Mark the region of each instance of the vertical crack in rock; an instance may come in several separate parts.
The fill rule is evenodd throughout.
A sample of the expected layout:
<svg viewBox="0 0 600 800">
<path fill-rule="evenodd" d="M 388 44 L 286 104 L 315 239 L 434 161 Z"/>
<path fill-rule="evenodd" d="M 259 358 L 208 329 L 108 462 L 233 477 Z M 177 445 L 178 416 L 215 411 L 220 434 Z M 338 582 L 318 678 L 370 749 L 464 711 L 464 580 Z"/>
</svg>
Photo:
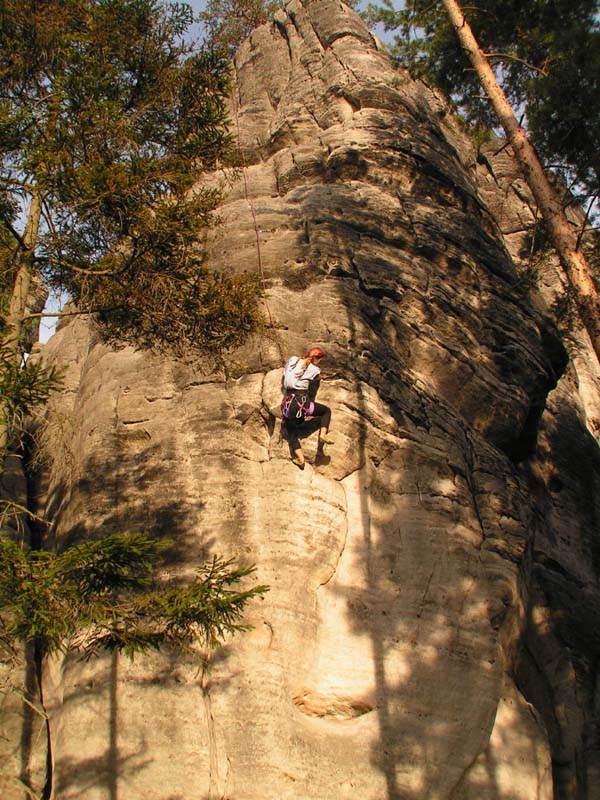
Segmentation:
<svg viewBox="0 0 600 800">
<path fill-rule="evenodd" d="M 323 580 L 319 583 L 319 588 L 327 585 L 335 575 L 345 550 L 348 536 L 348 519 L 347 508 L 348 510 L 346 489 L 344 485 L 343 479 L 337 479 L 344 493 L 345 501 L 345 527 L 344 534 L 341 540 L 339 549 L 336 560 L 332 567 L 330 574 Z"/>
<path fill-rule="evenodd" d="M 481 755 L 481 751 L 473 754 L 473 756 L 459 775 L 454 786 L 452 786 L 449 792 L 447 800 L 464 800 L 466 794 L 468 798 L 468 789 L 465 793 L 465 785 L 466 779 Z M 537 797 L 535 798 L 531 798 L 531 800 L 542 800 L 542 798 Z M 488 745 L 486 743 L 486 750 Z"/>
<path fill-rule="evenodd" d="M 285 42 L 288 50 L 290 70 L 293 63 L 293 54 L 290 40 L 288 34 L 286 22 L 288 18 L 286 14 L 281 10 L 277 10 L 274 16 L 274 20 L 275 28 L 281 36 L 281 37 Z"/>
<path fill-rule="evenodd" d="M 465 480 L 468 487 L 473 509 L 479 525 L 481 536 L 481 542 L 478 548 L 480 551 L 486 538 L 486 534 L 484 522 L 481 511 L 479 499 L 474 482 L 475 466 L 473 444 L 467 432 L 463 430 L 463 439 L 465 447 L 465 459 L 466 461 Z"/>
<path fill-rule="evenodd" d="M 210 673 L 209 669 L 210 663 L 210 655 L 206 654 L 203 658 L 200 684 L 203 700 L 208 738 L 209 760 L 209 784 L 207 800 L 221 800 L 224 796 L 219 768 L 219 754 L 216 728 L 212 708 Z"/>
</svg>

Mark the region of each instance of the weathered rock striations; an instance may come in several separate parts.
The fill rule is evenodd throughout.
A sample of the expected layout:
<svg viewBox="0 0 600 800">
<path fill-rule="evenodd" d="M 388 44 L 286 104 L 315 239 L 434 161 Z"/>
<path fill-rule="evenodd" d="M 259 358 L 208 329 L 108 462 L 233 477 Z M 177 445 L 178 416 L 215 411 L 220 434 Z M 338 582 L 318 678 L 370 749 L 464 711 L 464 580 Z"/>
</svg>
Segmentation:
<svg viewBox="0 0 600 800">
<path fill-rule="evenodd" d="M 45 348 L 45 356 L 66 366 L 66 389 L 53 403 L 43 430 L 48 461 L 33 487 L 38 508 L 56 520 L 51 533 L 56 545 L 118 529 L 165 532 L 176 539 L 170 570 L 186 575 L 214 551 L 257 564 L 259 580 L 272 588 L 249 612 L 254 629 L 212 655 L 209 672 L 190 656 L 163 654 L 131 663 L 118 658 L 47 665 L 45 700 L 49 717 L 54 797 L 60 800 L 224 798 L 231 800 L 435 800 L 517 800 L 598 797 L 598 476 L 598 379 L 583 343 L 570 359 L 548 315 L 548 296 L 530 297 L 518 275 L 518 250 L 530 218 L 525 190 L 514 196 L 500 164 L 511 165 L 507 153 L 488 156 L 498 175 L 477 164 L 472 145 L 441 98 L 394 68 L 356 14 L 334 0 L 293 0 L 244 44 L 237 57 L 232 119 L 245 167 L 216 177 L 227 188 L 219 225 L 207 243 L 212 267 L 263 272 L 271 329 L 221 362 L 186 363 L 128 349 L 110 350 L 78 319 L 62 327 Z M 310 425 L 304 443 L 310 463 L 302 473 L 291 464 L 278 413 L 282 359 L 318 343 L 328 352 L 320 398 L 332 407 L 335 443 L 318 462 Z M 5 782 L 7 799 L 23 793 Z"/>
<path fill-rule="evenodd" d="M 597 660 L 599 648 L 597 632 L 600 607 L 598 590 L 600 510 L 599 494 L 600 368 L 582 326 L 572 319 L 563 338 L 569 351 L 569 363 L 555 390 L 549 394 L 540 424 L 535 454 L 522 465 L 521 474 L 526 478 L 534 517 L 523 582 L 528 594 L 527 620 L 517 656 L 516 673 L 520 688 L 542 714 L 548 730 L 553 758 L 555 798 L 600 798 L 600 739 Z M 479 180 L 480 194 L 487 199 L 516 263 L 531 248 L 530 231 L 538 219 L 532 199 L 501 141 L 486 145 Z M 530 298 L 539 307 L 561 306 L 568 288 L 555 256 L 546 254 Z M 526 258 L 523 267 L 531 268 Z"/>
</svg>

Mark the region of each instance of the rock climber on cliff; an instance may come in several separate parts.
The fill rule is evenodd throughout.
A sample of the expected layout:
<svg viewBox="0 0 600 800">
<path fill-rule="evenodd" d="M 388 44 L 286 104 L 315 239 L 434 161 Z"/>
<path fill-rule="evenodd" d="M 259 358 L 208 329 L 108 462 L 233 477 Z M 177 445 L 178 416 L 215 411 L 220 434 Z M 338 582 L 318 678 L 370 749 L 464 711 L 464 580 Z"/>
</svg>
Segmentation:
<svg viewBox="0 0 600 800">
<path fill-rule="evenodd" d="M 298 435 L 298 427 L 304 422 L 305 416 L 320 418 L 318 453 L 322 454 L 324 445 L 334 443 L 328 432 L 331 419 L 331 409 L 315 400 L 320 383 L 320 364 L 325 355 L 324 351 L 319 347 L 313 347 L 302 357 L 293 356 L 288 360 L 284 368 L 282 386 L 284 397 L 282 403 L 282 414 L 292 453 L 292 462 L 302 470 L 305 465 L 305 459 Z"/>
</svg>

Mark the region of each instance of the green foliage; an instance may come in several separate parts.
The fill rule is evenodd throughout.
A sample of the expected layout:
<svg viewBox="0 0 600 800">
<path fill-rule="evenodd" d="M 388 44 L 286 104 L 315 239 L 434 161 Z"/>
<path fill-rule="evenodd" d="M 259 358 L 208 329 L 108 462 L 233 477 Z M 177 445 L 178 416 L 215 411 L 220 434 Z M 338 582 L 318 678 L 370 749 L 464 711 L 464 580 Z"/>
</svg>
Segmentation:
<svg viewBox="0 0 600 800">
<path fill-rule="evenodd" d="M 596 0 L 538 0 L 526 3 L 515 0 L 485 0 L 474 6 L 465 6 L 464 10 L 475 35 L 491 63 L 496 66 L 496 74 L 513 108 L 524 110 L 532 142 L 549 165 L 560 166 L 590 194 L 599 193 L 600 113 L 599 91 L 600 73 L 600 29 L 598 23 Z M 396 31 L 392 54 L 415 74 L 438 85 L 456 101 L 469 123 L 475 126 L 495 126 L 493 111 L 484 97 L 478 79 L 461 50 L 447 14 L 440 1 L 413 0 L 401 9 L 395 10 L 390 0 L 382 0 L 382 5 L 369 5 L 366 16 L 371 24 L 382 23 L 387 31 Z"/>
<path fill-rule="evenodd" d="M 190 583 L 146 593 L 128 606 L 121 607 L 119 621 L 105 634 L 97 637 L 86 646 L 88 656 L 102 648 L 124 650 L 129 655 L 152 648 L 157 649 L 167 643 L 181 647 L 185 647 L 196 641 L 210 647 L 217 647 L 225 636 L 249 629 L 241 620 L 244 607 L 251 598 L 264 594 L 269 588 L 265 586 L 255 586 L 243 592 L 232 588 L 254 572 L 254 568 L 231 569 L 233 562 L 215 558 L 198 570 L 195 577 Z"/>
<path fill-rule="evenodd" d="M 22 419 L 29 414 L 39 405 L 45 403 L 51 393 L 62 386 L 62 379 L 61 372 L 54 366 L 48 367 L 40 360 L 28 360 L 22 365 L 15 360 L 13 351 L 0 338 L 0 401 L 6 424 L 10 435 L 20 430 Z"/>
<path fill-rule="evenodd" d="M 104 650 L 121 650 L 129 656 L 165 645 L 187 646 L 194 642 L 215 647 L 226 636 L 247 628 L 241 620 L 246 604 L 254 597 L 263 595 L 269 588 L 259 585 L 242 591 L 237 586 L 254 572 L 254 568 L 233 568 L 231 562 L 216 557 L 198 570 L 192 581 L 177 585 L 157 585 L 153 577 L 161 554 L 169 544 L 139 533 L 128 536 L 115 534 L 97 540 L 74 545 L 57 554 L 36 550 L 24 550 L 11 540 L 0 539 L 0 641 L 6 657 L 12 654 L 16 641 L 33 642 L 47 654 L 78 649 L 88 658 Z"/>
<path fill-rule="evenodd" d="M 208 0 L 204 11 L 198 15 L 200 21 L 204 24 L 207 40 L 210 46 L 221 49 L 231 57 L 242 43 L 252 32 L 258 26 L 271 20 L 277 8 L 283 4 L 281 0 Z"/>
<path fill-rule="evenodd" d="M 480 153 L 481 149 L 493 139 L 493 134 L 491 130 L 488 126 L 473 126 L 470 131 L 471 140 L 478 154 Z"/>
<path fill-rule="evenodd" d="M 519 255 L 521 259 L 531 259 L 537 256 L 546 257 L 551 250 L 552 244 L 548 231 L 542 220 L 538 220 L 530 226 L 523 240 L 523 243 L 520 249 Z"/>
<path fill-rule="evenodd" d="M 568 33 L 569 37 L 564 43 L 564 49 L 556 53 L 546 75 L 537 76 L 527 84 L 528 101 L 527 106 L 528 125 L 535 138 L 536 146 L 549 163 L 562 167 L 564 181 L 573 180 L 580 182 L 590 194 L 598 194 L 600 190 L 600 32 L 597 22 L 593 30 L 586 30 L 585 17 L 579 18 Z M 565 172 L 564 164 L 572 168 Z"/>
<path fill-rule="evenodd" d="M 198 346 L 211 338 L 211 326 L 220 332 L 216 346 L 236 343 L 259 321 L 257 282 L 243 278 L 209 277 L 202 259 L 202 236 L 221 197 L 218 191 L 196 185 L 203 172 L 216 168 L 231 148 L 226 107 L 230 84 L 229 61 L 216 50 L 193 52 L 183 37 L 193 18 L 191 7 L 181 3 L 161 3 L 156 0 L 3 0 L 0 9 L 0 154 L 4 176 L 0 185 L 0 220 L 10 235 L 10 256 L 26 255 L 22 238 L 14 229 L 15 219 L 27 216 L 33 191 L 44 198 L 41 225 L 31 261 L 53 288 L 68 292 L 81 311 L 102 311 L 101 319 L 109 324 L 109 338 L 115 338 L 122 327 L 124 341 L 138 338 L 145 345 L 155 332 L 159 343 L 171 342 L 164 320 L 167 310 L 179 337 L 188 337 L 186 345 Z M 206 309 L 211 294 L 197 287 L 216 284 L 222 296 L 230 294 L 229 302 Z M 241 292 L 245 301 L 239 315 L 234 312 Z"/>
<path fill-rule="evenodd" d="M 102 298 L 106 307 L 113 311 L 99 313 L 105 338 L 116 343 L 125 341 L 144 347 L 167 347 L 178 355 L 184 354 L 192 342 L 195 347 L 223 349 L 241 343 L 249 334 L 261 329 L 263 319 L 257 304 L 257 298 L 261 290 L 257 274 L 244 274 L 232 277 L 208 271 L 198 266 L 192 275 L 175 279 L 169 274 L 153 280 L 141 275 L 131 286 L 131 304 L 115 305 L 113 282 L 100 279 L 89 282 L 94 296 Z"/>
</svg>

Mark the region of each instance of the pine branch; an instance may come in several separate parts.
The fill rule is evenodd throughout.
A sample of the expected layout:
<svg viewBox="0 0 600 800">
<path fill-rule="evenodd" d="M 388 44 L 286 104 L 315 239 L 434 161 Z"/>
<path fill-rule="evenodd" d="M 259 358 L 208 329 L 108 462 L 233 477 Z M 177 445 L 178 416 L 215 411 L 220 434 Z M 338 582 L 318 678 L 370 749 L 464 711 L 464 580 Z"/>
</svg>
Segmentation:
<svg viewBox="0 0 600 800">
<path fill-rule="evenodd" d="M 130 657 L 168 644 L 186 648 L 197 642 L 205 646 L 215 647 L 227 636 L 247 630 L 249 626 L 242 619 L 247 602 L 269 590 L 267 586 L 254 586 L 244 590 L 237 586 L 256 571 L 254 567 L 235 568 L 232 561 L 216 557 L 198 570 L 192 582 L 175 585 L 158 585 L 153 581 L 162 553 L 172 543 L 168 540 L 155 540 L 141 533 L 126 535 L 112 534 L 101 539 L 77 544 L 58 554 L 21 549 L 13 541 L 0 539 L 0 615 L 8 640 L 34 641 L 47 653 L 72 650 L 80 651 L 86 659 L 105 650 L 123 651 Z"/>
<path fill-rule="evenodd" d="M 55 313 L 47 312 L 43 312 L 28 314 L 23 318 L 24 322 L 35 319 L 52 318 L 56 318 L 60 319 L 75 316 L 86 316 L 98 314 L 111 313 L 125 308 L 124 304 L 119 306 L 90 308 L 85 310 L 61 311 Z"/>
<path fill-rule="evenodd" d="M 25 249 L 25 243 L 23 238 L 21 234 L 17 231 L 9 220 L 3 217 L 2 220 L 2 224 L 6 229 L 13 237 L 16 241 L 18 245 L 21 249 Z"/>
<path fill-rule="evenodd" d="M 536 72 L 544 77 L 548 77 L 548 72 L 512 54 L 497 52 L 486 52 L 485 56 L 489 59 L 493 58 L 500 61 L 511 61 L 520 63 L 532 71 Z"/>
</svg>

